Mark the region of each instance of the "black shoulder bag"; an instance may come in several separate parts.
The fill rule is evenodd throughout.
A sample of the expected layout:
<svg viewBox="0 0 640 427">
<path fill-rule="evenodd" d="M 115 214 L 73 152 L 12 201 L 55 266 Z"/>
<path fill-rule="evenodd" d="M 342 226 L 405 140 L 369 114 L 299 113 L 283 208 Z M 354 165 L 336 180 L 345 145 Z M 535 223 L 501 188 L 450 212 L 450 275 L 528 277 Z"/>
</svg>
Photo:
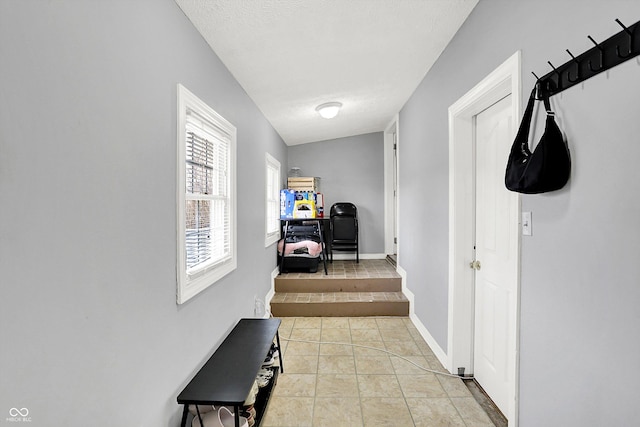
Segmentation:
<svg viewBox="0 0 640 427">
<path fill-rule="evenodd" d="M 543 100 L 547 115 L 544 133 L 532 154 L 529 148 L 529 131 L 534 107 L 536 88 L 533 88 L 517 135 L 511 149 L 505 175 L 505 186 L 511 191 L 528 194 L 534 194 L 548 192 L 560 189 L 567 183 L 570 175 L 571 163 L 569 150 L 560 130 L 554 119 L 555 113 L 551 110 L 548 96 L 543 94 Z"/>
</svg>

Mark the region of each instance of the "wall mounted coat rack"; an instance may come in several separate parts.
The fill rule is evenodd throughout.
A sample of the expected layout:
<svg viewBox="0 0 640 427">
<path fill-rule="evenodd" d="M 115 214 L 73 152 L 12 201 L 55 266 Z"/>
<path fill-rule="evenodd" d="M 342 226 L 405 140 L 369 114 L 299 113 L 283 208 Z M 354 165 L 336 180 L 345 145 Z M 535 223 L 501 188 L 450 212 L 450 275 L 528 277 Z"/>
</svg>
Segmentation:
<svg viewBox="0 0 640 427">
<path fill-rule="evenodd" d="M 576 57 L 567 48 L 566 50 L 572 59 L 557 68 L 549 61 L 552 71 L 540 78 L 532 72 L 538 81 L 538 96 L 546 95 L 551 96 L 555 95 L 598 74 L 614 67 L 640 54 L 640 21 L 628 27 L 617 19 L 615 21 L 622 27 L 621 31 L 604 41 L 598 42 L 589 35 L 589 39 L 595 46 Z"/>
</svg>

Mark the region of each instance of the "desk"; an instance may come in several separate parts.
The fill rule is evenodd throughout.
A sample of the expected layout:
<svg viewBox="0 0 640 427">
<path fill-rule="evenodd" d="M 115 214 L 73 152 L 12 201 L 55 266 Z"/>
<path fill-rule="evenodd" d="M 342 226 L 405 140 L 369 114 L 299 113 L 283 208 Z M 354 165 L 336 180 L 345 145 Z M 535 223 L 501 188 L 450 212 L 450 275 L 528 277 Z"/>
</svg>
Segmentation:
<svg viewBox="0 0 640 427">
<path fill-rule="evenodd" d="M 285 261 L 285 252 L 287 232 L 289 225 L 302 225 L 303 223 L 310 224 L 317 224 L 319 236 L 322 249 L 322 258 L 325 275 L 328 275 L 326 259 L 327 259 L 327 250 L 324 237 L 324 225 L 323 221 L 329 221 L 329 218 L 292 218 L 290 219 L 281 219 L 281 223 L 283 230 L 283 237 L 282 235 L 283 242 L 282 255 L 279 267 L 281 274 L 282 272 L 282 266 Z"/>
<path fill-rule="evenodd" d="M 267 319 L 241 319 L 210 358 L 178 396 L 177 402 L 184 405 L 182 421 L 182 426 L 186 425 L 189 404 L 212 405 L 226 405 L 234 407 L 236 427 L 239 427 L 239 413 L 252 387 L 254 381 L 275 338 L 280 356 L 280 370 L 283 371 L 283 360 L 278 331 L 281 320 L 276 318 Z M 258 416 L 257 424 L 265 412 L 267 401 Z M 277 376 L 277 371 L 273 380 L 274 384 Z M 258 406 L 256 401 L 256 411 L 258 411 Z"/>
</svg>

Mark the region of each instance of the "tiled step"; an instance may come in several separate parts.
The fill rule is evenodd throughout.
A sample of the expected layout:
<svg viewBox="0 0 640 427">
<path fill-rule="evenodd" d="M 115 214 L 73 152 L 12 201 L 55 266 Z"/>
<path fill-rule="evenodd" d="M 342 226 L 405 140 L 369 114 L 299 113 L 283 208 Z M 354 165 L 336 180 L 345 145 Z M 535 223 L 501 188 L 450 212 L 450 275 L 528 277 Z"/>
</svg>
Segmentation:
<svg viewBox="0 0 640 427">
<path fill-rule="evenodd" d="M 271 301 L 271 313 L 277 317 L 307 317 L 311 316 L 330 317 L 390 316 L 409 316 L 409 302 L 401 292 L 332 292 L 314 293 L 310 292 L 298 293 L 287 293 L 277 292 Z"/>
<path fill-rule="evenodd" d="M 329 276 L 325 279 L 284 276 L 278 276 L 275 280 L 275 293 L 301 293 L 346 292 L 400 292 L 402 287 L 401 278 L 333 278 Z"/>
<path fill-rule="evenodd" d="M 328 274 L 325 275 L 321 268 L 317 273 L 282 273 L 274 279 L 275 294 L 270 303 L 273 316 L 286 317 L 302 317 L 315 316 L 328 317 L 335 316 L 346 317 L 369 316 L 409 316 L 409 302 L 402 293 L 402 279 L 393 266 L 385 260 L 361 260 L 360 264 L 350 261 L 336 261 L 328 265 Z"/>
</svg>

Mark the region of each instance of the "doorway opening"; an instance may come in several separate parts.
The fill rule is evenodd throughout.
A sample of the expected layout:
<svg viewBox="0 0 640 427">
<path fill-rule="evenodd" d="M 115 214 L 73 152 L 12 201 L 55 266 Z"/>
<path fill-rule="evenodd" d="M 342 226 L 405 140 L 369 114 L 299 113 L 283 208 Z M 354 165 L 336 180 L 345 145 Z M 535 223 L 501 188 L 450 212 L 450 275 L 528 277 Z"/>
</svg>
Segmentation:
<svg viewBox="0 0 640 427">
<path fill-rule="evenodd" d="M 398 249 L 398 212 L 397 208 L 398 204 L 398 149 L 399 145 L 398 126 L 398 118 L 397 115 L 385 130 L 384 135 L 384 190 L 385 222 L 385 251 L 387 258 L 393 265 L 397 265 Z"/>
</svg>

